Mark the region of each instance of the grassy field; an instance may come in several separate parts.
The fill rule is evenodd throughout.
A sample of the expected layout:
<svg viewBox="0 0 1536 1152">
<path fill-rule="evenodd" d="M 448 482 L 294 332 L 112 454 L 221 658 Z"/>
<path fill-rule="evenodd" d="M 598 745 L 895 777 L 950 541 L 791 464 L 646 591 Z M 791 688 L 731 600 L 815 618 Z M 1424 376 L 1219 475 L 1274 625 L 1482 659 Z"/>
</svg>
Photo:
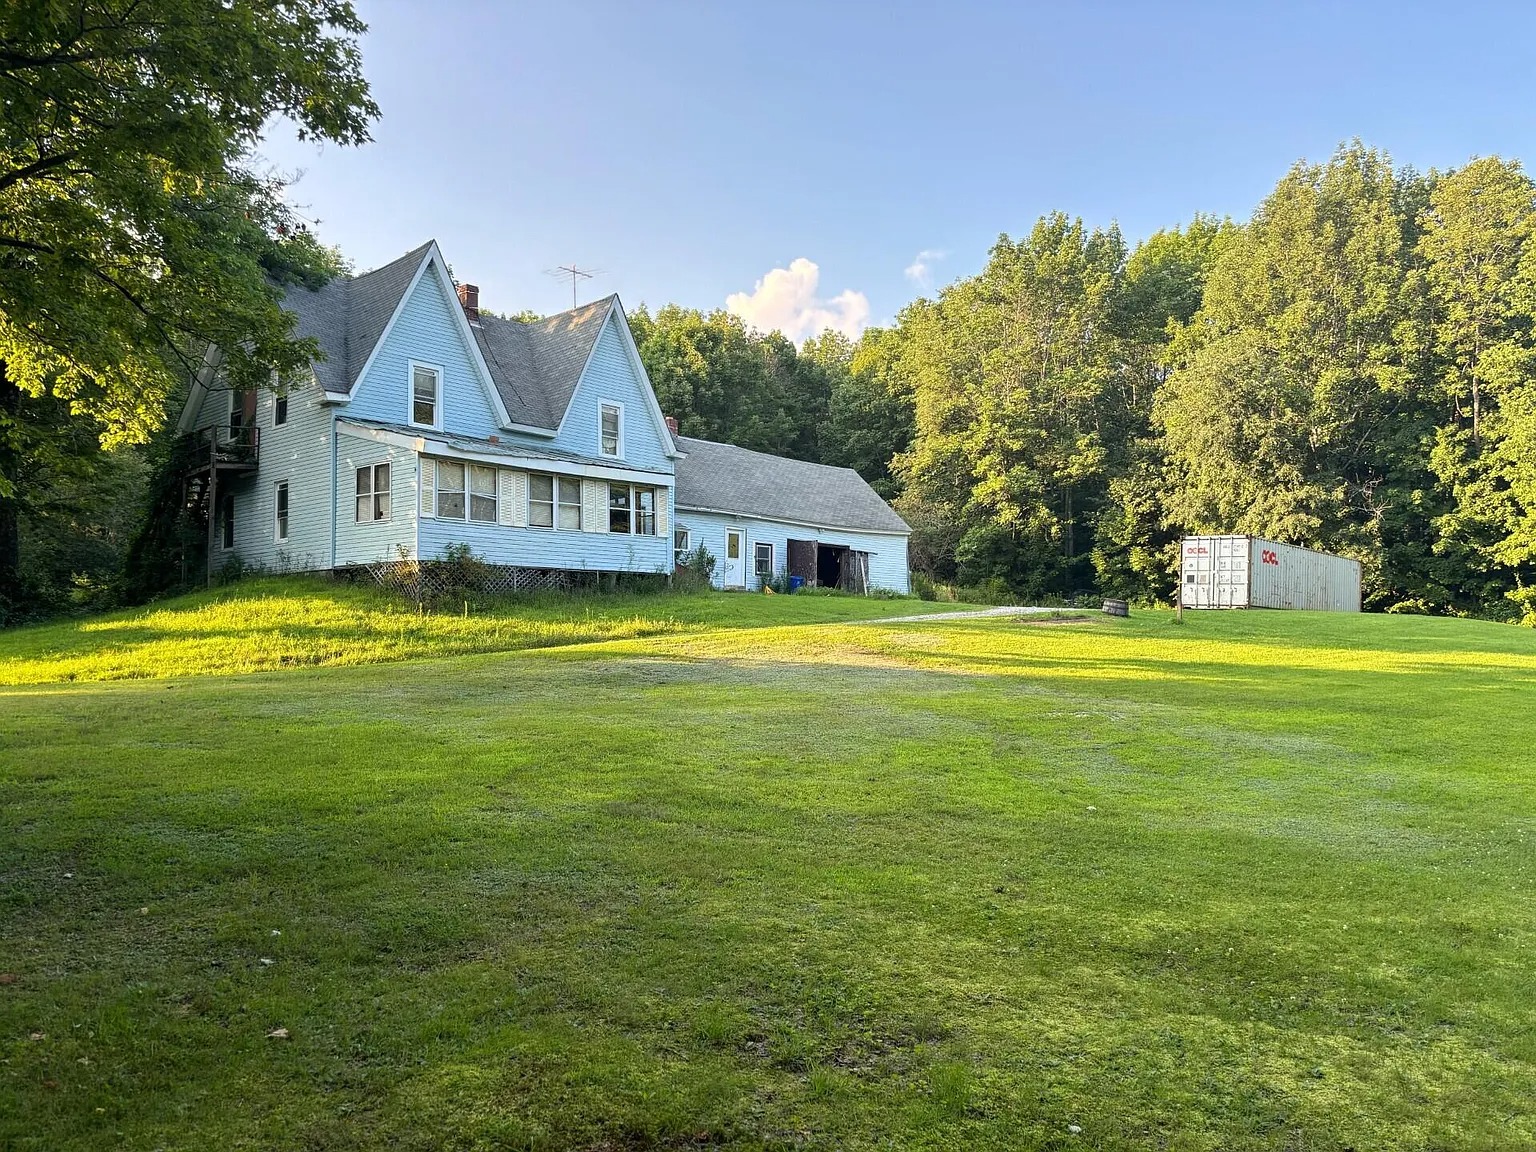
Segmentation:
<svg viewBox="0 0 1536 1152">
<path fill-rule="evenodd" d="M 654 1148 L 1515 1149 L 1536 1146 L 1536 634 L 1508 627 L 1423 618 L 1211 613 L 1051 626 L 1006 620 L 819 623 L 845 602 L 703 598 L 694 609 L 634 603 L 596 621 L 671 618 L 677 625 L 540 650 L 226 676 L 0 688 L 0 1148 L 621 1149 Z M 13 679 L 46 657 L 35 632 L 0 637 L 0 661 Z M 96 657 L 66 629 L 49 642 L 85 667 Z M 173 642 L 162 667 L 141 649 L 137 675 L 182 671 Z M 506 629 L 532 630 L 560 616 L 547 604 Z"/>
<path fill-rule="evenodd" d="M 492 601 L 492 605 L 426 612 L 373 588 L 344 585 L 324 578 L 267 577 L 183 597 L 146 609 L 133 609 L 0 633 L 0 684 L 33 683 L 239 673 L 300 666 L 359 665 L 422 657 L 461 655 L 730 628 L 863 619 L 960 609 L 966 605 L 824 596 L 775 597 L 727 593 L 546 595 Z"/>
</svg>

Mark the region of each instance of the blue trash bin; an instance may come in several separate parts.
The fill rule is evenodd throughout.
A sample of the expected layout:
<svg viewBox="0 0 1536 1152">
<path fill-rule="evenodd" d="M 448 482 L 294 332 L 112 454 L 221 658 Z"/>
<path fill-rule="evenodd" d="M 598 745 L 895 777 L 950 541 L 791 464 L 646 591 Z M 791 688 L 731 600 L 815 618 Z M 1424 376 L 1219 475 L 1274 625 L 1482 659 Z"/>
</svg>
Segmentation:
<svg viewBox="0 0 1536 1152">
<path fill-rule="evenodd" d="M 789 591 L 792 593 L 804 587 L 806 581 L 803 576 L 789 576 Z"/>
</svg>

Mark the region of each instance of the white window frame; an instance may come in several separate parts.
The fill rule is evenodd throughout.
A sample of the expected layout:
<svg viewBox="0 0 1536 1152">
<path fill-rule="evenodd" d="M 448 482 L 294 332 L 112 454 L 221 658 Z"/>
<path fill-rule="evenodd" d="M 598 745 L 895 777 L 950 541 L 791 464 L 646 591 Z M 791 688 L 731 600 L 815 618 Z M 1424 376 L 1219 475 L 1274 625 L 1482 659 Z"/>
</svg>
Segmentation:
<svg viewBox="0 0 1536 1152">
<path fill-rule="evenodd" d="M 274 519 L 273 524 L 275 545 L 289 542 L 291 530 L 291 490 L 287 479 L 274 482 Z"/>
<path fill-rule="evenodd" d="M 439 519 L 468 520 L 469 504 L 469 481 L 468 462 L 461 460 L 439 459 L 435 461 L 434 508 L 434 516 Z M 458 494 L 463 500 L 463 509 L 457 516 L 443 512 L 442 501 L 445 491 Z M 463 487 L 459 489 L 445 489 L 443 482 L 444 471 L 455 467 L 463 469 Z"/>
<path fill-rule="evenodd" d="M 642 535 L 652 538 L 657 538 L 658 508 L 665 490 L 652 485 L 634 484 L 617 481 L 607 481 L 607 498 L 604 502 L 610 532 L 622 535 Z M 612 515 L 615 510 L 612 504 L 612 491 L 615 487 L 627 489 L 629 496 L 627 511 L 629 518 L 629 527 L 627 532 L 619 532 L 612 528 Z M 652 492 L 651 523 L 651 531 L 647 533 L 637 531 L 637 525 L 640 521 L 641 511 L 639 506 L 638 493 L 641 489 Z"/>
<path fill-rule="evenodd" d="M 758 541 L 752 543 L 753 555 L 753 566 L 752 571 L 755 578 L 764 583 L 770 582 L 776 574 L 776 545 L 770 542 Z M 766 576 L 759 571 L 757 562 L 758 550 L 764 548 L 768 549 L 768 563 Z"/>
<path fill-rule="evenodd" d="M 407 387 L 406 391 L 407 407 L 407 422 L 409 426 L 439 430 L 443 429 L 444 413 L 445 374 L 442 366 L 417 360 L 407 360 Z M 436 381 L 436 391 L 434 405 L 434 423 L 423 423 L 415 420 L 415 378 L 418 370 L 428 371 L 434 374 Z"/>
<path fill-rule="evenodd" d="M 599 400 L 598 405 L 597 449 L 600 458 L 623 459 L 625 455 L 625 416 L 624 405 L 620 402 L 609 400 Z M 616 451 L 612 454 L 603 450 L 603 418 L 605 410 L 610 408 L 615 411 L 617 418 Z"/>
<path fill-rule="evenodd" d="M 554 475 L 554 517 L 556 530 L 579 531 L 583 528 L 583 507 L 581 479 L 578 477 Z M 575 523 L 568 527 L 561 525 L 561 513 L 568 508 L 575 510 Z M 574 500 L 566 501 L 561 498 L 562 487 L 569 484 L 574 490 Z"/>
<path fill-rule="evenodd" d="M 392 488 L 393 474 L 392 461 L 380 461 L 372 464 L 360 466 L 354 469 L 354 522 L 361 524 L 382 523 L 391 521 L 393 509 Z M 378 499 L 381 494 L 389 497 L 389 514 L 382 517 L 373 514 L 366 521 L 357 515 L 356 500 L 364 498 L 368 499 L 370 512 L 375 513 L 378 506 Z M 356 474 L 366 470 L 369 475 L 369 490 L 365 493 L 356 491 Z M 379 487 L 379 468 L 387 469 L 386 478 L 388 482 L 383 488 Z"/>
<path fill-rule="evenodd" d="M 500 472 L 495 466 L 465 462 L 465 518 L 468 523 L 489 524 L 498 524 L 500 515 Z M 489 495 L 476 492 L 474 488 L 474 475 L 477 470 L 491 473 L 491 486 Z M 476 499 L 483 500 L 490 499 L 492 507 L 489 518 L 474 516 L 474 503 Z"/>
<path fill-rule="evenodd" d="M 688 527 L 674 526 L 673 535 L 674 567 L 680 566 L 685 556 L 692 552 L 691 537 L 691 531 Z M 682 541 L 681 545 L 677 544 L 680 536 Z"/>
<path fill-rule="evenodd" d="M 558 477 L 549 473 L 532 472 L 528 473 L 527 528 L 539 531 L 555 531 L 558 527 L 558 512 L 559 508 L 558 493 Z M 534 486 L 536 481 L 546 479 L 550 482 L 550 498 L 547 502 L 542 500 L 536 501 L 534 497 Z M 551 522 L 547 525 L 535 523 L 533 510 L 536 503 L 541 505 L 548 504 Z"/>
</svg>

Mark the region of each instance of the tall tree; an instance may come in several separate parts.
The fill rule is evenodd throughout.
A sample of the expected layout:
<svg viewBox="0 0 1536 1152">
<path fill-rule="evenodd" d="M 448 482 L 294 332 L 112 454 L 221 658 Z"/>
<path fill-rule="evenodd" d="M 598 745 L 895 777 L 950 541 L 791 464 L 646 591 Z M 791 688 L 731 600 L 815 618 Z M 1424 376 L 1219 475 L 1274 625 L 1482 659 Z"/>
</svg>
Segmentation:
<svg viewBox="0 0 1536 1152">
<path fill-rule="evenodd" d="M 280 309 L 274 279 L 325 276 L 333 261 L 299 226 L 282 200 L 282 180 L 260 173 L 249 158 L 269 119 L 286 116 L 301 137 L 361 144 L 377 111 L 362 75 L 356 39 L 366 29 L 347 0 L 96 0 L 16 0 L 0 9 L 0 288 L 0 596 L 15 586 L 17 522 L 14 488 L 26 465 L 23 436 L 13 425 L 27 416 L 21 395 L 59 397 L 108 444 L 143 441 L 163 422 L 166 398 L 208 344 L 223 350 L 226 376 L 234 387 L 258 387 L 306 367 L 318 349 L 294 337 L 292 317 Z"/>
<path fill-rule="evenodd" d="M 1406 507 L 1429 480 L 1419 446 L 1426 432 L 1423 382 L 1426 345 L 1418 280 L 1409 270 L 1415 227 L 1404 209 L 1404 185 L 1417 179 L 1394 171 L 1388 158 L 1357 143 L 1340 149 L 1326 165 L 1293 167 L 1243 230 L 1215 257 L 1200 309 L 1171 352 L 1182 364 L 1161 390 L 1156 407 L 1168 461 L 1167 516 L 1179 529 L 1250 533 L 1354 554 L 1364 561 L 1378 593 L 1389 512 Z"/>
<path fill-rule="evenodd" d="M 968 525 L 956 556 L 964 580 L 998 579 L 1031 592 L 1066 591 L 1088 582 L 1085 558 L 1091 544 L 1091 520 L 1103 491 L 1117 370 L 1113 316 L 1126 253 L 1116 229 L 1088 231 L 1082 223 L 1059 213 L 1041 218 L 1026 239 L 1000 237 L 982 274 L 947 286 L 934 304 L 905 311 L 901 321 L 910 342 L 916 430 L 913 446 L 897 465 L 915 500 L 934 502 Z"/>
</svg>

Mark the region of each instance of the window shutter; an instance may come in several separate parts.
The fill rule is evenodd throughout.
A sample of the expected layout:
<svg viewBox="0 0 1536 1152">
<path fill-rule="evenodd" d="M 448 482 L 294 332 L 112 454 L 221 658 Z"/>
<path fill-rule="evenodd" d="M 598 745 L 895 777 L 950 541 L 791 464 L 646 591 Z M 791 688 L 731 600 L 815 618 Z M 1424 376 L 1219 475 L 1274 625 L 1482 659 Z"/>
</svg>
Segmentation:
<svg viewBox="0 0 1536 1152">
<path fill-rule="evenodd" d="M 585 477 L 582 481 L 583 531 L 604 533 L 608 531 L 608 523 L 606 514 L 606 483 Z"/>
<path fill-rule="evenodd" d="M 420 515 L 425 518 L 435 517 L 435 462 L 428 458 L 420 457 Z"/>
<path fill-rule="evenodd" d="M 525 528 L 528 524 L 529 477 L 527 473 L 522 471 L 513 471 L 506 473 L 510 478 L 512 493 L 509 524 Z"/>
<path fill-rule="evenodd" d="M 499 470 L 497 487 L 498 491 L 498 522 L 504 526 L 511 526 L 515 524 L 514 518 L 514 473 L 508 470 Z"/>
<path fill-rule="evenodd" d="M 658 536 L 665 538 L 670 536 L 670 519 L 669 512 L 673 490 L 669 488 L 656 488 L 656 532 Z"/>
</svg>

